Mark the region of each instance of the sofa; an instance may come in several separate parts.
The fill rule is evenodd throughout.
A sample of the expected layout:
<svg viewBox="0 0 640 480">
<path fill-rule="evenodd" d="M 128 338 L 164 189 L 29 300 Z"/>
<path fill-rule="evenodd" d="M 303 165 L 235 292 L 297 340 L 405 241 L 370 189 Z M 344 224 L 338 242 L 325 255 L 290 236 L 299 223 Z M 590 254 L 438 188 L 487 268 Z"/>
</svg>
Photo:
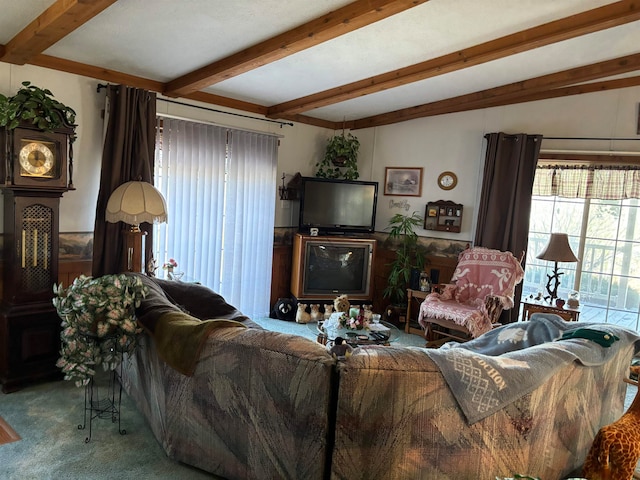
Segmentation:
<svg viewBox="0 0 640 480">
<path fill-rule="evenodd" d="M 599 428 L 622 415 L 626 387 L 623 381 L 639 345 L 636 333 L 607 325 L 569 323 L 547 316 L 498 328 L 464 345 L 449 345 L 437 350 L 414 347 L 367 346 L 354 349 L 353 355 L 341 362 L 334 359 L 323 345 L 304 338 L 262 329 L 206 287 L 146 278 L 150 293 L 139 308 L 139 320 L 145 329 L 140 348 L 123 363 L 122 386 L 149 422 L 153 432 L 169 457 L 228 479 L 492 479 L 527 473 L 547 480 L 562 479 L 579 469 Z M 182 352 L 189 360 L 165 352 L 166 343 L 181 344 L 184 333 L 172 334 L 169 343 L 157 334 L 157 323 L 171 314 L 197 329 L 209 324 L 204 335 Z M 578 332 L 585 327 L 618 340 L 604 346 Z M 199 290 L 195 305 L 189 292 Z"/>
</svg>

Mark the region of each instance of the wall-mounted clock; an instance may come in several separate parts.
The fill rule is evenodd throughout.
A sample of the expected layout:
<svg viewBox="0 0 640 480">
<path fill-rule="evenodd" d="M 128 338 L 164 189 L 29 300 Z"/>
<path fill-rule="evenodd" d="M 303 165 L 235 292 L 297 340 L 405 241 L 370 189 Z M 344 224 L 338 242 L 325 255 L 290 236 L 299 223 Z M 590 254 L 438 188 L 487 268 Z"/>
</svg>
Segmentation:
<svg viewBox="0 0 640 480">
<path fill-rule="evenodd" d="M 454 188 L 457 184 L 457 177 L 455 173 L 449 171 L 445 171 L 440 174 L 437 181 L 439 187 L 444 190 L 450 190 Z"/>
</svg>

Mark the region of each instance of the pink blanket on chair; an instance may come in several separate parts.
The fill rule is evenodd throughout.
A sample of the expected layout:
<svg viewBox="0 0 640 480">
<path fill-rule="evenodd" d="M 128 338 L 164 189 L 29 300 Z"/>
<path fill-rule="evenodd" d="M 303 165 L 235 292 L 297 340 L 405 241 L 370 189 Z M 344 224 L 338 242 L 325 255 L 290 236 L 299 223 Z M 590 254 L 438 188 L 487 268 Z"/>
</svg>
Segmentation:
<svg viewBox="0 0 640 480">
<path fill-rule="evenodd" d="M 465 302 L 479 300 L 484 301 L 487 295 L 491 295 L 499 297 L 505 309 L 513 308 L 513 299 L 515 286 L 523 279 L 524 273 L 519 261 L 509 252 L 503 252 L 477 247 L 461 253 L 459 262 L 452 278 L 456 286 L 455 299 L 460 302 Z"/>
<path fill-rule="evenodd" d="M 420 307 L 419 322 L 425 328 L 424 320 L 430 318 L 445 319 L 467 328 L 473 337 L 477 337 L 492 329 L 491 320 L 488 315 L 484 301 L 489 294 L 498 298 L 504 309 L 509 309 L 513 307 L 513 298 L 515 286 L 523 279 L 524 272 L 520 263 L 511 253 L 479 247 L 475 247 L 460 253 L 459 261 L 452 279 L 453 284 L 447 286 L 441 294 L 429 294 Z"/>
</svg>

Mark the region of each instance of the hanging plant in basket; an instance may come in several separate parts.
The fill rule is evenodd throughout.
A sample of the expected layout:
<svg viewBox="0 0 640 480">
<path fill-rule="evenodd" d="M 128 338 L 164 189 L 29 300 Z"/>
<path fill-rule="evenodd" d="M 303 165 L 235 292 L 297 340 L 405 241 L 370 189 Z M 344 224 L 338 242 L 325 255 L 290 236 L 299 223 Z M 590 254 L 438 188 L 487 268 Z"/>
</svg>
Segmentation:
<svg viewBox="0 0 640 480">
<path fill-rule="evenodd" d="M 65 289 L 61 285 L 54 285 L 54 294 L 53 303 L 62 321 L 61 346 L 61 356 L 56 364 L 64 374 L 65 380 L 74 380 L 77 387 L 88 384 L 97 367 L 102 365 L 105 371 L 116 369 L 122 361 L 124 353 L 132 354 L 137 345 L 137 338 L 140 331 L 135 314 L 135 309 L 146 295 L 147 288 L 137 276 L 119 274 L 92 278 L 83 275 L 77 278 L 69 288 Z"/>
<path fill-rule="evenodd" d="M 316 164 L 317 170 L 316 177 L 337 179 L 342 178 L 349 180 L 356 180 L 359 176 L 357 165 L 357 157 L 360 145 L 359 140 L 349 132 L 346 136 L 344 132 L 340 135 L 335 135 L 328 140 L 323 160 Z"/>
</svg>

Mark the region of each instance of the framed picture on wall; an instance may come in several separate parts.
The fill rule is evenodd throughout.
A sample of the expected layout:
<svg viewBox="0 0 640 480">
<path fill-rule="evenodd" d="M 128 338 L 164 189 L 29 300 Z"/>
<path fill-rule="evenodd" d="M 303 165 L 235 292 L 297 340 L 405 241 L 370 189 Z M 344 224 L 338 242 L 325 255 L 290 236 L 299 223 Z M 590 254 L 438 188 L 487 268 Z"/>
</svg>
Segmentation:
<svg viewBox="0 0 640 480">
<path fill-rule="evenodd" d="M 407 196 L 415 196 L 420 197 L 422 193 L 422 187 L 423 167 L 386 167 L 385 172 L 384 195 Z"/>
</svg>

